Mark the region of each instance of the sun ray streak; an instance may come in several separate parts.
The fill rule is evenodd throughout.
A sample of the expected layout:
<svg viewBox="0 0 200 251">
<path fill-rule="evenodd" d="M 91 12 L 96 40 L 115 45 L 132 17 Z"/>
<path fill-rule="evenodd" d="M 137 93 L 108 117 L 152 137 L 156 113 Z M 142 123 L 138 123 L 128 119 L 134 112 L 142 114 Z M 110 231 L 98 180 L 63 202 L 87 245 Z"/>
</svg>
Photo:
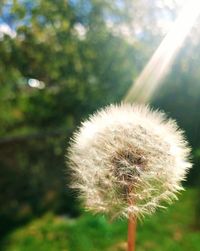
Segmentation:
<svg viewBox="0 0 200 251">
<path fill-rule="evenodd" d="M 172 63 L 175 57 L 183 44 L 186 37 L 200 14 L 200 1 L 192 0 L 187 2 L 184 6 L 177 19 L 176 19 L 172 28 L 164 38 L 159 46 L 150 59 L 141 73 L 131 87 L 128 92 L 124 99 L 125 102 L 132 102 L 136 101 L 138 102 L 145 103 L 149 101 L 163 78 L 169 71 Z"/>
</svg>

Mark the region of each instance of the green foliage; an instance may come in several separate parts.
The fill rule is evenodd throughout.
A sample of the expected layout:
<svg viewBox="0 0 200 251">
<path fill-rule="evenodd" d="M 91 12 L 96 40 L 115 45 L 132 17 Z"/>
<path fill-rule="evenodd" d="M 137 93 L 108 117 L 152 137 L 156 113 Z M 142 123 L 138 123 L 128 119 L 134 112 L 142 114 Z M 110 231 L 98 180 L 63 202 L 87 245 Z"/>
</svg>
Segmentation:
<svg viewBox="0 0 200 251">
<path fill-rule="evenodd" d="M 22 138 L 14 141 L 10 144 L 5 142 L 0 148 L 2 156 L 0 162 L 1 167 L 0 172 L 0 190 L 4 192 L 0 195 L 0 214 L 1 228 L 0 230 L 1 236 L 18 224 L 31 219 L 33 217 L 40 215 L 49 209 L 53 212 L 58 213 L 66 213 L 71 216 L 76 216 L 80 213 L 79 204 L 75 199 L 75 195 L 69 188 L 69 180 L 70 176 L 61 168 L 59 168 L 65 164 L 65 148 L 66 144 L 65 140 L 65 133 L 58 134 L 48 136 L 48 138 L 42 138 L 46 134 L 39 135 L 39 139 L 34 139 L 27 141 Z M 66 134 L 70 135 L 67 131 Z"/>
<path fill-rule="evenodd" d="M 127 225 L 126 221 L 119 220 L 114 222 L 108 222 L 108 220 L 102 216 L 92 216 L 89 214 L 85 214 L 77 219 L 70 219 L 68 218 L 55 216 L 51 214 L 47 214 L 39 219 L 33 221 L 27 225 L 15 231 L 5 238 L 2 247 L 4 251 L 33 251 L 31 250 L 50 251 L 62 250 L 73 251 L 96 251 L 100 250 L 111 251 L 121 251 L 126 250 L 126 233 Z M 142 223 L 138 223 L 138 228 L 136 244 L 138 251 L 149 250 L 161 251 L 176 250 L 181 251 L 190 250 L 197 251 L 199 247 L 200 235 L 191 228 L 191 222 L 193 213 L 193 201 L 195 194 L 195 190 L 189 190 L 182 195 L 179 202 L 168 208 L 167 211 L 161 211 L 156 214 Z"/>
<path fill-rule="evenodd" d="M 12 38 L 5 36 L 3 40 L 0 40 L 1 65 L 0 84 L 2 90 L 1 97 L 1 102 L 5 104 L 4 111 L 1 107 L 0 119 L 4 121 L 0 126 L 0 135 L 22 133 L 28 131 L 43 129 L 67 127 L 79 123 L 80 119 L 98 107 L 113 102 L 119 101 L 123 96 L 125 92 L 130 85 L 134 76 L 136 75 L 137 69 L 135 62 L 138 55 L 138 46 L 134 47 L 118 36 L 113 35 L 106 25 L 104 18 L 104 12 L 109 8 L 109 4 L 94 1 L 90 2 L 90 7 L 87 13 L 81 13 L 79 4 L 84 5 L 82 2 L 75 4 L 64 0 L 54 1 L 39 0 L 34 3 L 27 5 L 27 1 L 13 1 L 10 15 L 13 15 L 16 25 L 16 37 Z M 42 90 L 36 89 L 29 87 L 28 82 L 29 78 L 37 79 L 44 82 L 46 87 Z M 84 36 L 77 29 L 77 24 L 83 30 Z"/>
</svg>

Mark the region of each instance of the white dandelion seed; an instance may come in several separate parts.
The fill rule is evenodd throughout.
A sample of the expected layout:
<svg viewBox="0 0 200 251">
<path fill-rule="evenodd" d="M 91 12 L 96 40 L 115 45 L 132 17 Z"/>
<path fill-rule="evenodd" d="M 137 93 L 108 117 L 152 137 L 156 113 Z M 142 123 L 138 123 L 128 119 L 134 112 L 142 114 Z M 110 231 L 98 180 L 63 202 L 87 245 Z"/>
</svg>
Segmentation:
<svg viewBox="0 0 200 251">
<path fill-rule="evenodd" d="M 176 195 L 182 188 L 181 181 L 184 180 L 188 170 L 191 166 L 189 159 L 190 149 L 183 135 L 183 131 L 179 129 L 175 121 L 167 118 L 164 113 L 157 111 L 152 111 L 148 106 L 138 105 L 121 104 L 121 105 L 111 105 L 91 116 L 87 121 L 83 122 L 78 132 L 75 133 L 69 149 L 69 164 L 73 174 L 73 179 L 72 186 L 80 191 L 80 195 L 84 200 L 86 208 L 98 212 L 105 212 L 114 217 L 127 217 L 132 216 L 138 218 L 142 217 L 146 214 L 150 214 L 154 212 L 156 208 L 161 207 L 163 202 L 171 202 L 177 198 Z"/>
</svg>

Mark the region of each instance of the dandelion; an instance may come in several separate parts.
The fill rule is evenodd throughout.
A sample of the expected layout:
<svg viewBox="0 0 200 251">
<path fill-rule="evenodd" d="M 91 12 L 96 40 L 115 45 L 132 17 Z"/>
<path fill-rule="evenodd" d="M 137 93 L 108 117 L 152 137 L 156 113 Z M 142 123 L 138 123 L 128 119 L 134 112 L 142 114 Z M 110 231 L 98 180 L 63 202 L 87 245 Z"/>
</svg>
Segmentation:
<svg viewBox="0 0 200 251">
<path fill-rule="evenodd" d="M 113 218 L 118 217 L 125 217 L 131 219 L 142 218 L 147 214 L 151 214 L 155 212 L 156 208 L 163 207 L 164 202 L 170 203 L 177 198 L 176 194 L 183 189 L 181 181 L 185 179 L 187 172 L 191 165 L 188 159 L 190 153 L 190 149 L 183 135 L 183 131 L 179 129 L 175 121 L 171 119 L 167 119 L 165 114 L 161 112 L 151 110 L 148 106 L 140 105 L 120 104 L 122 105 L 111 105 L 99 111 L 90 117 L 87 121 L 83 122 L 81 127 L 73 136 L 69 150 L 69 164 L 73 174 L 72 186 L 79 190 L 81 198 L 84 200 L 86 208 L 95 212 L 105 212 Z"/>
</svg>

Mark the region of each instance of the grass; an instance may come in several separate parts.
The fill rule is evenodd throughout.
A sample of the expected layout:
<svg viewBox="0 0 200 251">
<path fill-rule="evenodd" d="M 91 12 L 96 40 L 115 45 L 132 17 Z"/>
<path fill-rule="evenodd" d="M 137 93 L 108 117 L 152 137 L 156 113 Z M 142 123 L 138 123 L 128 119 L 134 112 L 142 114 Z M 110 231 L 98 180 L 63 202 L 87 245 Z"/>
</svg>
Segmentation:
<svg viewBox="0 0 200 251">
<path fill-rule="evenodd" d="M 27 225 L 16 230 L 8 235 L 4 240 L 2 246 L 2 250 L 7 251 L 89 251 L 121 251 L 126 250 L 126 240 L 127 222 L 121 220 L 110 223 L 104 216 L 93 216 L 87 213 L 76 219 L 71 219 L 64 217 L 59 217 L 52 214 L 47 214 L 40 218 L 32 221 Z M 198 251 L 200 244 L 200 232 L 193 230 L 192 225 L 194 217 L 194 208 L 195 194 L 194 190 L 189 190 L 180 196 L 180 200 L 171 206 L 165 211 L 159 211 L 153 216 L 148 218 L 142 223 L 138 223 L 137 239 L 136 243 L 137 251 L 185 251 L 187 250 Z"/>
</svg>

